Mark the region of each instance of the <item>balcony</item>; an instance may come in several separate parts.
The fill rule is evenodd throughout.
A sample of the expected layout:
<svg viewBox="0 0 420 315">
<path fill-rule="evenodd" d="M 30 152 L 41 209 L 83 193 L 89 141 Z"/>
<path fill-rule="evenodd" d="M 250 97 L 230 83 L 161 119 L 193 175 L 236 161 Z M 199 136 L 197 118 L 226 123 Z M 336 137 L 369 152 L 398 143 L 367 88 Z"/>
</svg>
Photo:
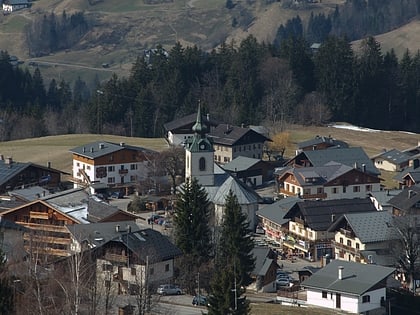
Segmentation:
<svg viewBox="0 0 420 315">
<path fill-rule="evenodd" d="M 128 169 L 120 169 L 119 172 L 120 175 L 127 174 L 128 173 Z"/>
<path fill-rule="evenodd" d="M 122 255 L 116 254 L 106 253 L 104 259 L 113 262 L 124 263 L 126 264 L 128 262 L 127 257 L 126 255 Z"/>
<path fill-rule="evenodd" d="M 332 241 L 332 243 L 336 249 L 344 251 L 348 253 L 351 253 L 355 255 L 359 255 L 360 250 L 343 244 L 335 241 Z"/>
<path fill-rule="evenodd" d="M 353 232 L 342 228 L 339 229 L 341 230 L 339 230 L 341 234 L 342 234 L 346 237 L 348 238 L 352 238 L 352 240 L 355 236 Z"/>
</svg>

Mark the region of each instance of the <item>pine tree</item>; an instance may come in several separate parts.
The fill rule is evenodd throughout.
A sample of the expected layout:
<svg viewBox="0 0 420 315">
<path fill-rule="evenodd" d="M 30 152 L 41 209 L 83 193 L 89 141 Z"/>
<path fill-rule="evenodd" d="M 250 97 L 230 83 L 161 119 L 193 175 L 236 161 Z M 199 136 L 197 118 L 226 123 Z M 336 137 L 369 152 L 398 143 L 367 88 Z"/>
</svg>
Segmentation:
<svg viewBox="0 0 420 315">
<path fill-rule="evenodd" d="M 12 312 L 13 308 L 13 297 L 14 299 L 12 288 L 10 284 L 10 280 L 8 276 L 7 278 L 6 271 L 6 265 L 5 267 L 6 261 L 5 256 L 3 252 L 0 247 L 0 314 L 9 314 Z"/>
<path fill-rule="evenodd" d="M 242 314 L 248 314 L 250 310 L 248 301 L 242 296 L 245 292 L 245 287 L 252 283 L 251 274 L 255 266 L 254 258 L 252 254 L 253 242 L 249 229 L 248 221 L 246 216 L 242 211 L 237 198 L 231 190 L 226 198 L 225 211 L 221 228 L 219 243 L 217 247 L 217 252 L 215 274 L 212 280 L 209 302 L 209 315 Z"/>
<path fill-rule="evenodd" d="M 189 293 L 194 293 L 196 286 L 196 276 L 204 264 L 208 262 L 212 253 L 211 236 L 211 232 L 209 224 L 209 202 L 206 191 L 198 183 L 197 179 L 193 178 L 192 180 L 187 180 L 178 196 L 175 207 L 175 211 L 176 215 L 174 219 L 175 235 L 175 243 L 184 252 L 182 266 L 178 280 L 182 283 Z"/>
</svg>

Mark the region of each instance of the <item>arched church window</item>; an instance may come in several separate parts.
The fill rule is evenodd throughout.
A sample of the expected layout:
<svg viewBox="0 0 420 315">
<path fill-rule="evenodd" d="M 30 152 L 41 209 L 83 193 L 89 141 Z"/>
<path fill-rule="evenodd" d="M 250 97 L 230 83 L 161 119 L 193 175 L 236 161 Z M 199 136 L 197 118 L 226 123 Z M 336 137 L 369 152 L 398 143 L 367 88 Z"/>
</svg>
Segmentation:
<svg viewBox="0 0 420 315">
<path fill-rule="evenodd" d="M 201 171 L 205 171 L 206 167 L 206 161 L 204 157 L 201 157 L 199 160 L 199 170 Z"/>
</svg>

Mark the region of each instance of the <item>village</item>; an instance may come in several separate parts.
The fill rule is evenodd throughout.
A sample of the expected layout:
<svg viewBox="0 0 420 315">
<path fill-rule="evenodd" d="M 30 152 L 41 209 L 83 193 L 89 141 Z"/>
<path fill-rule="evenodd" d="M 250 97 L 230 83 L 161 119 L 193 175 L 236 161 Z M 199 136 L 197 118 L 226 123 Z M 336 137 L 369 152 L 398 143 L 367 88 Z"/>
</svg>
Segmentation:
<svg viewBox="0 0 420 315">
<path fill-rule="evenodd" d="M 263 160 L 266 143 L 271 141 L 269 133 L 261 126 L 241 127 L 216 122 L 201 113 L 200 107 L 196 113 L 168 123 L 164 126 L 169 147 L 183 148 L 185 156 L 185 178 L 196 178 L 207 194 L 212 206 L 211 222 L 216 226 L 222 221 L 227 193 L 233 190 L 254 234 L 255 269 L 252 274 L 254 281 L 246 290 L 250 294 L 274 301 L 280 305 L 292 305 L 327 308 L 355 314 L 385 314 L 391 306 L 390 290 L 403 290 L 416 296 L 419 279 L 417 253 L 419 244 L 420 182 L 420 145 L 403 151 L 391 149 L 370 158 L 361 147 L 351 147 L 346 143 L 328 136 L 317 135 L 298 144 L 294 158 L 284 160 Z M 72 164 L 72 175 L 47 165 L 16 161 L 0 154 L 0 224 L 1 246 L 13 277 L 16 314 L 23 313 L 25 290 L 20 276 L 28 267 L 40 282 L 47 273 L 60 270 L 60 266 L 70 261 L 75 264 L 84 255 L 95 258 L 85 276 L 92 277 L 98 288 L 104 288 L 96 303 L 106 305 L 114 298 L 139 295 L 146 283 L 154 295 L 159 286 L 173 284 L 177 262 L 182 254 L 171 239 L 176 189 L 185 180 L 177 178 L 177 183 L 168 183 L 168 174 L 157 174 L 152 165 L 156 151 L 123 143 L 96 141 L 73 148 L 69 153 Z M 394 172 L 399 189 L 388 189 L 382 185 L 381 170 Z M 137 197 L 144 201 L 144 209 L 133 210 L 130 205 Z M 133 306 L 119 304 L 119 314 L 131 314 Z"/>
</svg>

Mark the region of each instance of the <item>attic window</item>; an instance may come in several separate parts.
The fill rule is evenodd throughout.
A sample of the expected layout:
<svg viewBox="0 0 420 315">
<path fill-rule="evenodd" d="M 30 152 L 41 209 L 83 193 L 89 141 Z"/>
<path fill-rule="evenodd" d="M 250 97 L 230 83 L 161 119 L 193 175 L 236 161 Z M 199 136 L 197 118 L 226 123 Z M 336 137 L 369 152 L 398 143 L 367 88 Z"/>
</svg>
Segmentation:
<svg viewBox="0 0 420 315">
<path fill-rule="evenodd" d="M 199 170 L 201 171 L 205 171 L 206 169 L 206 161 L 204 157 L 201 157 L 199 160 Z"/>
</svg>

